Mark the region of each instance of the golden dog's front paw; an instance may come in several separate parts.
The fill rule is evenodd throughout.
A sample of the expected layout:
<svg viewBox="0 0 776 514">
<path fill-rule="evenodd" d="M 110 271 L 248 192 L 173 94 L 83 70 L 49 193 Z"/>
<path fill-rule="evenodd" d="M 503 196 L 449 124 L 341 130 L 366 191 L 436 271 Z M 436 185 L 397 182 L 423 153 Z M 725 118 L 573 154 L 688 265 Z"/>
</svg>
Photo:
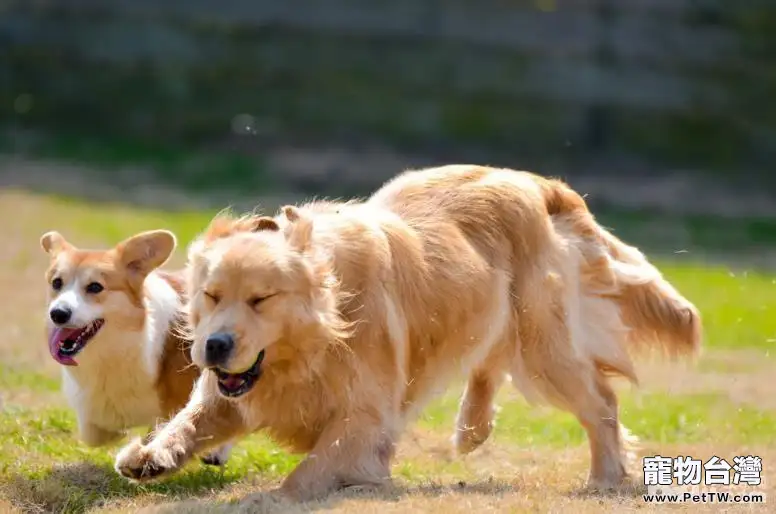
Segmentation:
<svg viewBox="0 0 776 514">
<path fill-rule="evenodd" d="M 185 450 L 180 445 L 162 445 L 157 441 L 153 441 L 147 445 L 143 445 L 141 439 L 136 439 L 120 451 L 116 458 L 115 469 L 121 475 L 131 480 L 138 481 L 148 481 L 169 473 L 179 468 L 183 461 Z"/>
</svg>

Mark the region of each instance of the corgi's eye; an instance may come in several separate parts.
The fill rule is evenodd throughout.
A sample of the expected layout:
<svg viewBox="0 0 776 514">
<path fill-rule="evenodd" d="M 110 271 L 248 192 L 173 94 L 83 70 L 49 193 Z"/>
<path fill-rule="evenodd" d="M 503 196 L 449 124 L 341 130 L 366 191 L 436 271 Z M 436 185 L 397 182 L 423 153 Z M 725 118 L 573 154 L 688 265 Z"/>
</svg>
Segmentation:
<svg viewBox="0 0 776 514">
<path fill-rule="evenodd" d="M 216 294 L 205 291 L 204 294 L 207 298 L 211 300 L 214 304 L 218 304 L 220 301 L 220 296 Z"/>
<path fill-rule="evenodd" d="M 55 278 L 51 283 L 52 288 L 56 291 L 59 291 L 63 286 L 63 282 L 61 278 Z"/>
<path fill-rule="evenodd" d="M 103 291 L 105 289 L 104 288 L 101 284 L 96 282 L 92 282 L 87 285 L 85 289 L 87 293 L 92 294 L 97 294 Z"/>
</svg>

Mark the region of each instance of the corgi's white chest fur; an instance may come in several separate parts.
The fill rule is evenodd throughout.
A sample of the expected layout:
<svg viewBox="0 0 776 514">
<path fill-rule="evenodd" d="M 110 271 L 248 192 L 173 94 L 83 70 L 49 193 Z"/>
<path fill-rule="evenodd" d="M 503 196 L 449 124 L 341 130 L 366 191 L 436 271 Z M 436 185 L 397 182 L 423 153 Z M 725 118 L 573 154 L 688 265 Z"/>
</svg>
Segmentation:
<svg viewBox="0 0 776 514">
<path fill-rule="evenodd" d="M 80 423 L 89 423 L 108 431 L 119 431 L 141 425 L 154 424 L 162 415 L 156 384 L 168 331 L 179 306 L 178 296 L 171 286 L 154 272 L 144 280 L 146 314 L 144 326 L 141 330 L 132 331 L 106 320 L 105 325 L 77 358 L 78 367 L 63 367 L 63 390 L 68 400 L 77 413 Z"/>
</svg>

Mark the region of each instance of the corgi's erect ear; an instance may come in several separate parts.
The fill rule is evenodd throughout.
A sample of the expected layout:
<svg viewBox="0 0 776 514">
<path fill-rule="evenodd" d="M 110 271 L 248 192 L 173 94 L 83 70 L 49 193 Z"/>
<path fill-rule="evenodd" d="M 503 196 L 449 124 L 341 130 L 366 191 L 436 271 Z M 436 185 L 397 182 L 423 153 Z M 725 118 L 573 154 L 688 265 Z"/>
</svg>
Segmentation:
<svg viewBox="0 0 776 514">
<path fill-rule="evenodd" d="M 51 231 L 46 233 L 41 237 L 40 242 L 42 249 L 52 257 L 54 257 L 61 252 L 72 248 L 72 245 L 66 241 L 64 237 L 59 232 Z"/>
<path fill-rule="evenodd" d="M 285 235 L 290 245 L 298 251 L 303 252 L 309 247 L 312 237 L 313 221 L 308 214 L 293 206 L 288 205 L 281 208 L 282 212 L 288 221 L 288 223 L 285 228 Z"/>
<path fill-rule="evenodd" d="M 152 271 L 162 265 L 169 259 L 177 245 L 175 234 L 166 230 L 154 230 L 140 233 L 129 238 L 117 245 L 116 250 L 120 263 L 130 272 L 145 277 Z"/>
</svg>

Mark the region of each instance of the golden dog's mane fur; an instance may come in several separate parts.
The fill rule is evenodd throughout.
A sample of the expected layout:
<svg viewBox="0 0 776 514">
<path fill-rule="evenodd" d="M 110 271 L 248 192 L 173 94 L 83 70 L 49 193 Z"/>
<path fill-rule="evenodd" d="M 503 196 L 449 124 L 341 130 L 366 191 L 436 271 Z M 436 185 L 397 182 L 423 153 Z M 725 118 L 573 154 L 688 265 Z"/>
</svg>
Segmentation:
<svg viewBox="0 0 776 514">
<path fill-rule="evenodd" d="M 247 395 L 228 401 L 219 395 L 215 374 L 205 372 L 190 403 L 149 445 L 131 444 L 117 457 L 117 468 L 123 475 L 141 479 L 177 468 L 193 454 L 243 433 L 264 429 L 292 449 L 309 454 L 284 483 L 283 491 L 297 497 L 317 496 L 343 484 L 379 483 L 389 478 L 393 447 L 403 429 L 458 373 L 470 376 L 459 410 L 454 440 L 459 452 L 467 453 L 486 441 L 493 427 L 493 396 L 508 375 L 529 400 L 543 400 L 574 413 L 587 432 L 591 448 L 591 484 L 608 487 L 619 484 L 627 475 L 622 427 L 618 423 L 617 398 L 606 377 L 613 374 L 637 381 L 632 359 L 633 352 L 657 350 L 671 356 L 696 354 L 701 342 L 701 320 L 696 308 L 676 291 L 636 248 L 627 245 L 597 224 L 581 196 L 562 182 L 524 172 L 462 165 L 403 173 L 363 202 L 318 202 L 284 209 L 276 216 L 219 214 L 189 250 L 188 290 L 194 341 L 192 359 L 204 366 L 204 338 L 224 325 L 234 329 L 238 341 L 229 369 L 246 369 L 260 350 L 267 350 L 261 378 Z M 247 294 L 250 287 L 266 289 L 271 281 L 277 296 L 251 314 L 235 314 L 244 299 L 224 300 L 218 308 L 202 298 L 205 285 Z"/>
</svg>

